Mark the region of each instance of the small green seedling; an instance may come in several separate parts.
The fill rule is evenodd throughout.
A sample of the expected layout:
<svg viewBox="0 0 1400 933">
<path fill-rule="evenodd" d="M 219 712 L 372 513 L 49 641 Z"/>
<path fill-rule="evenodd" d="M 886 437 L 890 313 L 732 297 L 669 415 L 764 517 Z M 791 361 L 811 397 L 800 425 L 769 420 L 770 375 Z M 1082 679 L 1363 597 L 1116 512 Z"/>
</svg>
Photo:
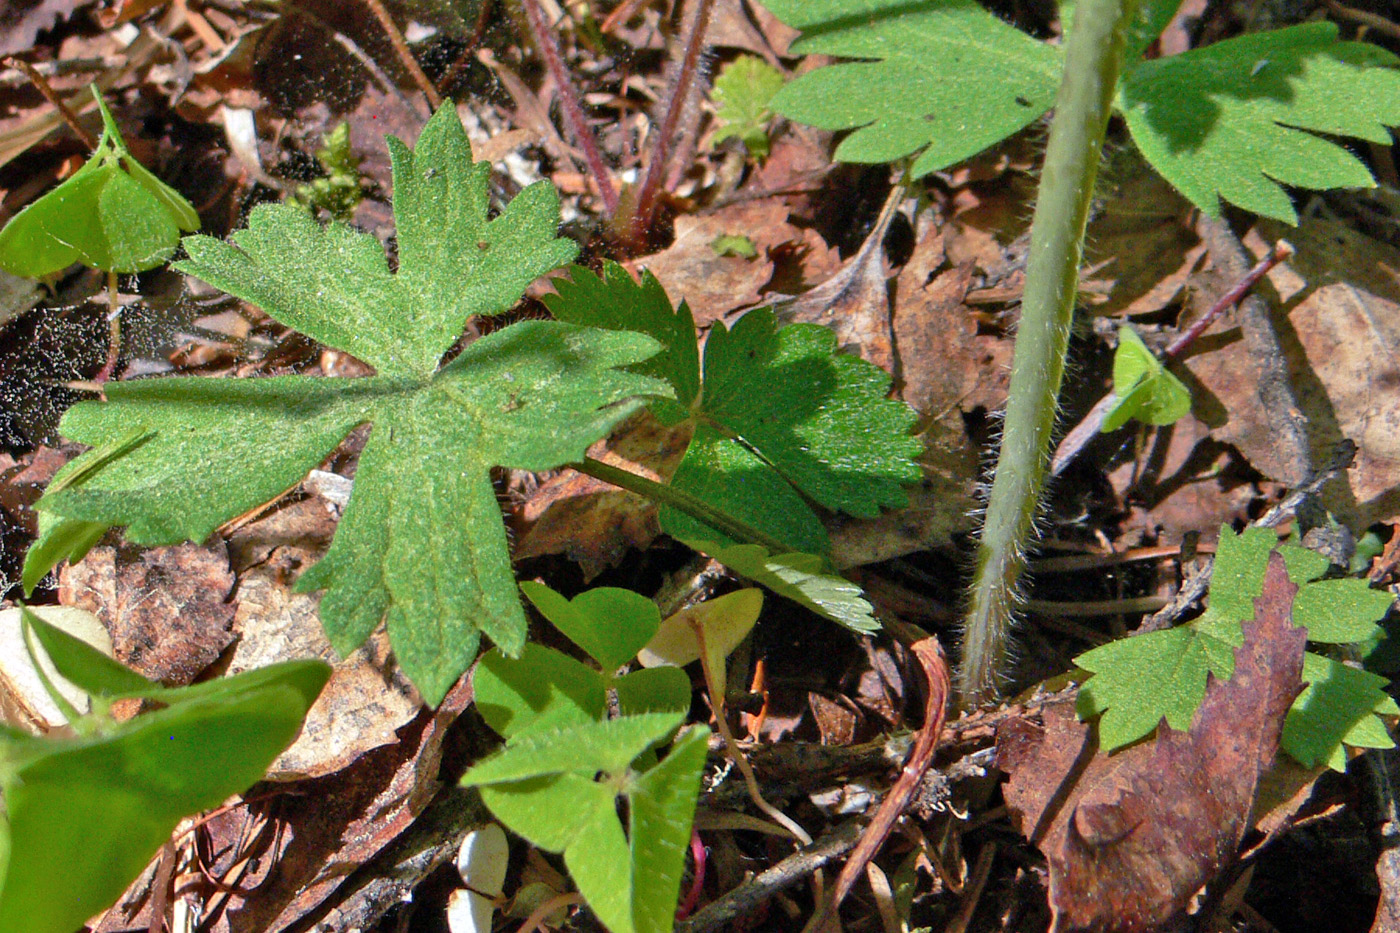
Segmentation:
<svg viewBox="0 0 1400 933">
<path fill-rule="evenodd" d="M 324 144 L 316 153 L 316 157 L 324 172 L 323 176 L 297 187 L 295 194 L 298 201 L 314 210 L 324 210 L 335 220 L 349 222 L 364 196 L 360 170 L 360 158 L 353 153 L 350 142 L 350 130 L 348 122 L 341 122 L 324 137 Z"/>
<path fill-rule="evenodd" d="M 748 259 L 755 259 L 758 255 L 758 251 L 754 242 L 747 236 L 735 234 L 722 234 L 711 241 L 711 248 L 716 256 L 723 257 L 727 256 Z"/>
<path fill-rule="evenodd" d="M 676 667 L 658 667 L 614 675 L 654 638 L 663 623 L 654 604 L 634 592 L 610 588 L 593 589 L 570 601 L 542 584 L 524 583 L 521 588 L 540 611 L 601 666 L 595 669 L 555 650 L 529 643 L 517 659 L 494 649 L 483 657 L 472 680 L 477 707 L 488 724 L 507 740 L 501 752 L 469 770 L 461 783 L 479 788 L 484 802 L 499 821 L 538 847 L 562 854 L 573 880 L 601 921 L 614 933 L 668 933 L 672 928 L 709 732 L 703 728 L 687 731 L 658 763 L 656 747 L 672 737 L 690 709 L 690 679 Z M 610 691 L 621 714 L 607 719 Z M 626 829 L 619 815 L 618 802 L 625 801 Z"/>
<path fill-rule="evenodd" d="M 1175 628 L 1132 636 L 1092 650 L 1074 659 L 1079 668 L 1094 674 L 1079 691 L 1078 706 L 1082 718 L 1099 716 L 1099 746 L 1107 751 L 1121 748 L 1151 733 L 1164 716 L 1172 728 L 1186 729 L 1205 692 L 1207 672 L 1226 679 L 1233 672 L 1234 652 L 1242 641 L 1240 622 L 1253 617 L 1253 600 L 1259 597 L 1269 556 L 1276 546 L 1299 590 L 1293 604 L 1293 623 L 1307 628 L 1309 641 L 1330 646 L 1372 643 L 1381 636 L 1377 623 L 1394 604 L 1394 597 L 1357 579 L 1320 579 L 1329 567 L 1326 557 L 1292 544 L 1279 546 L 1273 530 L 1252 528 L 1239 535 L 1224 527 L 1217 548 L 1207 611 L 1195 621 Z M 1304 688 L 1286 719 L 1280 748 L 1306 767 L 1324 763 L 1339 771 L 1346 767 L 1345 746 L 1386 749 L 1394 745 L 1379 715 L 1400 715 L 1400 709 L 1384 691 L 1385 679 L 1320 653 L 1308 652 L 1303 659 Z"/>
<path fill-rule="evenodd" d="M 738 138 L 753 156 L 761 161 L 767 158 L 771 144 L 768 131 L 773 115 L 768 105 L 785 83 L 782 73 L 757 56 L 744 55 L 724 66 L 714 80 L 712 95 L 721 125 L 711 140 L 716 145 L 730 138 Z"/>
<path fill-rule="evenodd" d="M 145 271 L 166 262 L 174 252 L 181 233 L 199 229 L 198 213 L 181 195 L 153 175 L 131 156 L 110 112 L 95 87 L 93 88 L 105 127 L 92 157 L 70 178 L 16 215 L 0 232 L 0 269 L 18 276 L 38 279 L 53 276 L 77 262 L 113 274 Z"/>
<path fill-rule="evenodd" d="M 1113 364 L 1114 402 L 1106 413 L 1100 430 L 1105 433 L 1116 430 L 1129 420 L 1134 418 L 1146 424 L 1159 426 L 1171 424 L 1190 413 L 1191 401 L 1189 389 L 1175 376 L 1167 370 L 1131 327 L 1124 326 L 1119 329 L 1119 341 Z"/>
<path fill-rule="evenodd" d="M 146 680 L 82 641 L 24 611 L 27 636 L 47 654 L 58 674 L 91 695 L 92 713 L 70 719 L 75 738 L 39 738 L 8 730 L 0 732 L 0 783 L 6 819 L 0 822 L 0 933 L 70 933 L 117 899 L 184 817 L 215 806 L 259 780 L 273 760 L 292 742 L 331 671 L 321 661 L 295 661 L 189 687 L 166 688 Z M 108 715 L 113 700 L 142 697 L 163 707 L 122 724 Z"/>
</svg>

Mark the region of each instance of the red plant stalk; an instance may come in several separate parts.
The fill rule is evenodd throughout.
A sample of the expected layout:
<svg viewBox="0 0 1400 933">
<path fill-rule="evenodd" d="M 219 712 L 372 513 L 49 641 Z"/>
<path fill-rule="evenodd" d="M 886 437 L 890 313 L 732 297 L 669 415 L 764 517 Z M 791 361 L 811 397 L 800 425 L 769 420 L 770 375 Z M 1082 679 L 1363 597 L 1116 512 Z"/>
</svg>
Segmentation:
<svg viewBox="0 0 1400 933">
<path fill-rule="evenodd" d="M 577 145 L 582 149 L 588 169 L 594 180 L 609 216 L 615 215 L 619 205 L 619 196 L 599 150 L 596 139 L 582 109 L 578 95 L 565 68 L 559 46 L 537 0 L 520 0 L 536 45 L 557 87 L 562 111 Z"/>
<path fill-rule="evenodd" d="M 633 212 L 627 227 L 626 240 L 635 247 L 643 244 L 654 220 L 659 198 L 668 167 L 670 151 L 679 123 L 694 90 L 693 86 L 701 70 L 705 36 L 707 32 L 714 0 L 695 0 L 693 11 L 686 31 L 681 58 L 674 69 L 667 99 L 667 107 L 655 137 L 643 179 L 637 191 Z"/>
</svg>

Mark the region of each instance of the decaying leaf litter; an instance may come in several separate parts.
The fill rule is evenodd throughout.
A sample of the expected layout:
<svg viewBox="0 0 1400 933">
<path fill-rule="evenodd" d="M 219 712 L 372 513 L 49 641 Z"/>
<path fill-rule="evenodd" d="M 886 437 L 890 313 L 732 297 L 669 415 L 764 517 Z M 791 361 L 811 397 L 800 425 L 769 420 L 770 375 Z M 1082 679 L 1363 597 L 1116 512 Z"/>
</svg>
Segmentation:
<svg viewBox="0 0 1400 933">
<path fill-rule="evenodd" d="M 1192 415 L 1165 428 L 1129 427 L 1093 442 L 1059 480 L 1044 520 L 1014 683 L 1038 691 L 946 723 L 930 770 L 841 909 L 843 924 L 864 929 L 1148 928 L 1192 910 L 1194 923 L 1262 929 L 1384 928 L 1400 881 L 1378 856 L 1382 828 L 1397 818 L 1382 751 L 1325 776 L 1273 755 L 1302 679 L 1288 676 L 1290 585 L 1270 577 L 1229 681 L 1201 676 L 1202 711 L 1117 756 L 1096 755 L 1067 709 L 1074 659 L 1140 626 L 1161 632 L 1182 617 L 1170 597 L 1198 580 L 1225 524 L 1241 530 L 1297 488 L 1326 479 L 1285 528 L 1382 587 L 1392 583 L 1397 495 L 1393 326 L 1397 237 L 1389 188 L 1299 197 L 1300 228 L 1232 215 L 1230 226 L 1200 218 L 1168 184 L 1144 169 L 1120 131 L 1100 183 L 1064 424 L 1084 414 L 1110 385 L 1112 334 L 1126 321 L 1158 348 L 1283 236 L 1299 250 L 1242 309 L 1202 338 L 1174 370 L 1191 390 Z M 674 307 L 685 301 L 702 333 L 755 328 L 770 303 L 780 319 L 829 326 L 848 350 L 892 372 L 895 393 L 918 411 L 923 475 L 905 509 L 809 525 L 899 638 L 855 636 L 771 596 L 752 637 L 729 657 L 727 710 L 766 797 L 813 836 L 810 858 L 764 823 L 714 746 L 695 823 L 709 854 L 684 928 L 799 929 L 813 911 L 813 873 L 825 862 L 828 885 L 894 781 L 925 717 L 926 676 L 908 627 L 936 632 L 953 654 L 980 459 L 994 440 L 1020 291 L 1041 126 L 903 189 L 893 168 L 832 163 L 835 135 L 726 102 L 705 85 L 729 67 L 799 69 L 791 29 L 760 6 L 720 1 L 684 5 L 390 4 L 388 11 L 429 80 L 454 99 L 477 159 L 487 163 L 493 213 L 542 179 L 561 192 L 562 233 L 606 279 L 605 257 L 652 273 Z M 115 657 L 170 685 L 306 657 L 336 661 L 332 680 L 298 741 L 247 796 L 178 835 L 96 929 L 148 928 L 177 909 L 206 929 L 441 929 L 461 836 L 488 816 L 456 780 L 499 742 L 473 708 L 470 681 L 438 683 L 428 710 L 390 653 L 391 630 L 338 655 L 322 632 L 317 596 L 292 586 L 330 547 L 368 434 L 357 428 L 288 496 L 252 507 L 197 544 L 139 549 L 115 534 L 40 590 L 38 600 L 92 610 L 110 634 Z M 253 210 L 336 168 L 315 156 L 343 120 L 360 170 L 353 221 L 382 241 L 397 233 L 396 270 L 404 271 L 404 234 L 393 222 L 387 132 L 413 145 L 432 110 L 367 3 L 124 3 L 36 3 L 9 14 L 7 42 L 80 109 L 90 80 L 105 90 L 133 154 L 200 208 L 204 233 L 222 238 Z M 495 469 L 490 480 L 513 529 L 515 575 L 570 594 L 607 584 L 657 597 L 662 613 L 739 588 L 735 576 L 686 549 L 646 500 L 581 473 Z M 15 282 L 0 313 L 0 372 L 6 452 L 0 455 L 0 574 L 13 583 L 37 522 L 31 506 L 77 446 L 62 441 L 55 421 L 103 366 L 108 348 L 102 280 L 78 271 L 43 292 Z M 364 377 L 386 364 L 332 339 L 322 345 L 188 275 L 166 270 L 129 278 L 121 380 L 147 375 Z M 5 71 L 0 180 L 11 215 L 77 166 L 85 151 L 20 73 Z M 639 411 L 591 453 L 604 462 L 666 480 L 692 441 Z M 610 185 L 657 174 L 665 208 L 646 242 L 605 223 L 608 202 L 571 111 L 587 117 Z M 516 840 L 500 922 L 514 924 L 570 885 L 556 861 Z M 1141 805 L 1188 771 L 1194 781 L 1243 736 L 1248 767 L 1224 769 L 1237 785 L 1200 788 L 1223 812 L 1187 811 L 1183 826 Z M 1162 40 L 1190 44 L 1260 26 L 1250 10 L 1187 7 Z M 701 77 L 671 128 L 667 164 L 653 166 L 672 82 L 698 23 Z M 1054 734 L 1061 765 L 1014 763 L 1015 748 Z M 544 320 L 556 288 L 538 281 L 511 317 Z M 1394 47 L 1392 35 L 1333 6 L 1343 32 Z M 1329 479 L 1319 473 L 1344 438 L 1357 446 L 1349 471 Z M 1391 150 L 1376 143 L 1364 155 L 1381 182 L 1396 183 Z M 273 452 L 297 444 L 296 431 L 267 424 L 254 442 Z M 472 334 L 442 334 L 451 357 L 503 322 L 484 319 Z M 549 16 L 553 53 L 531 36 L 530 12 Z M 570 651 L 551 626 L 533 617 L 532 636 Z M 1257 678 L 1268 682 L 1273 702 L 1238 694 Z M 1384 641 L 1367 666 L 1391 673 Z M 704 724 L 712 711 L 698 698 L 691 719 Z"/>
</svg>

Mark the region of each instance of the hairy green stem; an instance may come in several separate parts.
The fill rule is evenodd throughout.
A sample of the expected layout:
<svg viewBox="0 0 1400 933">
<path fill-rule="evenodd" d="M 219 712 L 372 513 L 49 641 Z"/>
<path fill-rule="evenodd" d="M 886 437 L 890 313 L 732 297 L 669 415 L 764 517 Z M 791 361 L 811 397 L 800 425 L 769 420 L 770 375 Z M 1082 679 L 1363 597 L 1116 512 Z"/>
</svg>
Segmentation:
<svg viewBox="0 0 1400 933">
<path fill-rule="evenodd" d="M 1052 122 L 1034 216 L 1021 319 L 1016 339 L 1004 432 L 977 552 L 976 569 L 957 684 L 965 707 L 981 704 L 997 697 L 1015 605 L 1016 584 L 1025 563 L 1025 548 L 1033 533 L 1039 500 L 1045 484 L 1048 458 L 1075 301 L 1084 233 L 1116 83 L 1123 61 L 1126 34 L 1136 14 L 1137 0 L 1081 0 L 1067 41 L 1065 67 Z"/>
<path fill-rule="evenodd" d="M 670 506 L 740 542 L 763 545 L 773 555 L 791 553 L 794 549 L 759 529 L 718 510 L 687 492 L 586 456 L 583 461 L 569 465 L 575 470 L 661 504 Z"/>
</svg>

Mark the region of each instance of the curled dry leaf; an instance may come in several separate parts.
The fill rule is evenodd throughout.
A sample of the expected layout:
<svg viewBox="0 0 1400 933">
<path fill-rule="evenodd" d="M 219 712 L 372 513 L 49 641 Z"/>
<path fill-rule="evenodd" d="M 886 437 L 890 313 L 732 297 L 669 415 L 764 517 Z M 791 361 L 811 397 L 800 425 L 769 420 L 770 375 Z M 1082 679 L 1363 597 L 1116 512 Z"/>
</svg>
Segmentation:
<svg viewBox="0 0 1400 933">
<path fill-rule="evenodd" d="M 82 561 L 61 571 L 59 597 L 61 604 L 91 611 L 101 619 L 110 633 L 116 659 L 146 677 L 172 686 L 190 683 L 215 661 L 234 638 L 231 627 L 236 608 L 228 599 L 235 582 L 222 541 L 206 547 L 191 544 L 147 549 L 129 545 L 93 548 Z"/>
<path fill-rule="evenodd" d="M 1342 522 L 1356 529 L 1400 516 L 1400 396 L 1393 390 L 1400 377 L 1400 252 L 1343 224 L 1307 218 L 1295 229 L 1262 221 L 1246 243 L 1260 255 L 1281 236 L 1298 248 L 1295 257 L 1268 275 L 1283 306 L 1273 313 L 1297 402 L 1306 418 L 1313 462 L 1326 463 L 1343 437 L 1357 443 L 1357 456 L 1344 481 L 1333 481 L 1322 489 L 1324 504 Z M 1236 446 L 1255 468 L 1270 478 L 1293 484 L 1298 478 L 1286 445 L 1280 445 L 1266 408 L 1258 396 L 1258 365 L 1246 357 L 1238 328 L 1210 337 L 1185 363 L 1199 382 L 1193 389 L 1195 413 L 1213 428 L 1213 436 Z"/>
<path fill-rule="evenodd" d="M 1005 797 L 1025 833 L 1044 851 L 1050 866 L 1050 900 L 1056 932 L 1087 930 L 1135 933 L 1156 930 L 1185 914 L 1204 887 L 1234 862 L 1249 821 L 1261 775 L 1273 764 L 1285 715 L 1299 691 L 1306 631 L 1291 624 L 1291 607 L 1297 588 L 1290 582 L 1281 556 L 1272 555 L 1254 620 L 1243 623 L 1244 643 L 1236 653 L 1235 672 L 1229 681 L 1212 680 L 1187 732 L 1160 725 L 1156 739 L 1110 757 L 1098 753 L 1087 764 L 1089 727 L 1073 721 L 1066 707 L 1056 714 L 1048 710 L 1042 730 L 1012 721 L 998 730 L 998 766 L 1012 775 Z"/>
</svg>

